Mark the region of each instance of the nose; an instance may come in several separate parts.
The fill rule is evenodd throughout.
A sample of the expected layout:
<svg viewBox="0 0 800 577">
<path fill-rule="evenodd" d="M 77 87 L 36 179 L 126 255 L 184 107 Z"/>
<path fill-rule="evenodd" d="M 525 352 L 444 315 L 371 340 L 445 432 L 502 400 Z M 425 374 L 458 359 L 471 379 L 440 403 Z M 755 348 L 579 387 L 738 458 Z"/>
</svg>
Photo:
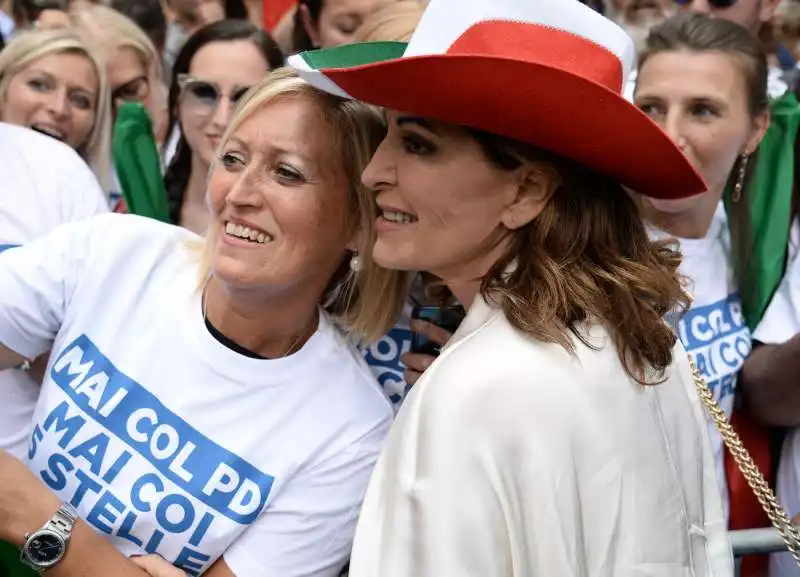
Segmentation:
<svg viewBox="0 0 800 577">
<path fill-rule="evenodd" d="M 212 124 L 221 132 L 224 131 L 228 124 L 234 107 L 232 101 L 227 97 L 220 97 L 212 115 L 211 120 Z"/>
<path fill-rule="evenodd" d="M 683 150 L 686 143 L 684 132 L 684 119 L 680 111 L 674 110 L 670 110 L 665 117 L 661 127 L 664 131 L 677 146 Z"/>
<path fill-rule="evenodd" d="M 239 173 L 239 177 L 227 193 L 225 197 L 226 204 L 236 208 L 260 208 L 264 203 L 264 198 L 259 188 L 259 176 L 255 174 L 255 170 L 249 166 Z"/>
<path fill-rule="evenodd" d="M 47 108 L 54 118 L 61 119 L 65 118 L 69 112 L 69 105 L 68 96 L 64 90 L 57 90 L 50 93 L 47 103 Z"/>
<path fill-rule="evenodd" d="M 361 178 L 364 185 L 371 190 L 378 191 L 388 188 L 396 184 L 396 169 L 390 157 L 390 152 L 388 142 L 388 138 L 385 138 L 376 151 L 369 163 L 364 170 Z"/>
</svg>

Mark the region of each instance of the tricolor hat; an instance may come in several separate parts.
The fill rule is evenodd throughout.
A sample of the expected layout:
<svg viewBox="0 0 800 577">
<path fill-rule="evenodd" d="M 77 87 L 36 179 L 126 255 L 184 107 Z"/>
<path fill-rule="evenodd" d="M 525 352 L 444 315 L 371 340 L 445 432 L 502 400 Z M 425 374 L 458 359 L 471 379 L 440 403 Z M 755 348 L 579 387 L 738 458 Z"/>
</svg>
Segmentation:
<svg viewBox="0 0 800 577">
<path fill-rule="evenodd" d="M 680 198 L 706 191 L 706 185 L 683 154 L 653 121 L 622 97 L 622 89 L 636 58 L 633 41 L 621 28 L 576 0 L 432 0 L 408 45 L 388 42 L 355 44 L 293 55 L 288 62 L 303 78 L 324 91 L 395 110 L 504 135 L 565 156 L 613 178 L 636 191 L 657 198 Z"/>
</svg>

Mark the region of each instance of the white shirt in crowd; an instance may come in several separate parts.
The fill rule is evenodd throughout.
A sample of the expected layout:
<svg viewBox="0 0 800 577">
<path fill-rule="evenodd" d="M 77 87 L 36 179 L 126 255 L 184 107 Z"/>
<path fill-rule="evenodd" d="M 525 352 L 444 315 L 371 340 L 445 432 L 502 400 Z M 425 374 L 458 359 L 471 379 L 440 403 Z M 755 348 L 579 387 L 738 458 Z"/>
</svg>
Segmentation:
<svg viewBox="0 0 800 577">
<path fill-rule="evenodd" d="M 686 289 L 692 299 L 691 307 L 678 321 L 676 329 L 681 342 L 693 359 L 713 393 L 715 399 L 729 417 L 732 413 L 738 373 L 752 348 L 751 334 L 744 320 L 732 258 L 730 234 L 724 206 L 720 203 L 705 237 L 700 239 L 677 239 L 683 258 L 679 271 L 690 282 Z M 707 415 L 707 423 L 726 515 L 728 510 L 728 495 L 724 463 L 723 442 L 711 418 Z M 669 238 L 661 231 L 650 229 L 651 238 Z"/>
<path fill-rule="evenodd" d="M 795 258 L 790 265 L 762 320 L 754 333 L 754 340 L 767 344 L 782 344 L 800 332 L 800 259 Z M 776 485 L 778 497 L 791 518 L 800 514 L 800 429 L 795 428 L 788 432 L 783 444 Z M 800 569 L 789 553 L 773 554 L 770 560 L 770 577 L 800 577 Z"/>
<path fill-rule="evenodd" d="M 482 577 L 488 575 L 527 577 L 534 575 L 615 577 L 625 575 L 731 577 L 733 566 L 715 471 L 699 400 L 694 392 L 686 353 L 679 344 L 674 350 L 676 360 L 661 385 L 642 387 L 627 377 L 606 332 L 596 325 L 588 328 L 592 348 L 573 338 L 574 357 L 558 345 L 537 342 L 513 328 L 502 313 L 478 298 L 442 353 L 410 391 L 392 429 L 369 486 L 356 535 L 350 570 L 351 577 Z"/>
<path fill-rule="evenodd" d="M 0 342 L 29 358 L 52 348 L 53 352 L 39 399 L 27 457 L 29 467 L 58 497 L 75 505 L 84 519 L 125 554 L 156 553 L 191 574 L 199 574 L 222 556 L 236 575 L 279 575 L 283 577 L 335 577 L 347 559 L 365 487 L 393 418 L 392 408 L 360 354 L 321 311 L 318 329 L 298 353 L 275 360 L 255 359 L 237 353 L 216 340 L 205 326 L 198 283 L 199 238 L 187 230 L 132 215 L 108 214 L 83 223 L 64 225 L 49 235 L 0 254 Z"/>
<path fill-rule="evenodd" d="M 61 224 L 80 220 L 109 210 L 105 197 L 92 171 L 72 148 L 52 138 L 22 127 L 0 122 L 0 189 L 0 252 L 25 243 L 48 233 Z M 27 449 L 32 417 L 40 387 L 25 370 L 13 369 L 0 372 L 0 447 L 21 458 Z"/>
</svg>

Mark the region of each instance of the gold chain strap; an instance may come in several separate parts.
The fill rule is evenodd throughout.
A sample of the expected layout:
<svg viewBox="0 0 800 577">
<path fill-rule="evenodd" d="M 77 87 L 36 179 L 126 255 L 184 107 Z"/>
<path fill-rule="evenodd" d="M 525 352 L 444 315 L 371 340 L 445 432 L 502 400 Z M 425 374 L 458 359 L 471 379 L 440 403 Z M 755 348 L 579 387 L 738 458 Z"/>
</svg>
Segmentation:
<svg viewBox="0 0 800 577">
<path fill-rule="evenodd" d="M 744 476 L 773 525 L 779 532 L 788 550 L 792 555 L 796 563 L 800 566 L 800 532 L 793 524 L 785 511 L 778 502 L 773 492 L 732 426 L 724 412 L 714 399 L 711 392 L 693 360 L 689 359 L 695 385 L 699 396 L 712 418 L 718 431 L 740 470 Z"/>
</svg>

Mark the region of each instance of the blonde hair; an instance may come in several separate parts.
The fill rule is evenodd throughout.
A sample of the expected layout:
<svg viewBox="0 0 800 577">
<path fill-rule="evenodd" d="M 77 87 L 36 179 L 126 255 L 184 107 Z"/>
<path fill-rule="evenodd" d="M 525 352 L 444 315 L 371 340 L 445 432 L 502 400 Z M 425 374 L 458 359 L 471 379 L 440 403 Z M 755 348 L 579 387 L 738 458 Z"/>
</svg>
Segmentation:
<svg viewBox="0 0 800 577">
<path fill-rule="evenodd" d="M 417 0 L 403 0 L 388 5 L 376 11 L 365 20 L 358 29 L 355 35 L 355 42 L 366 42 L 387 41 L 408 42 L 415 30 L 425 10 L 424 6 Z"/>
<path fill-rule="evenodd" d="M 0 53 L 0 99 L 4 96 L 13 77 L 39 59 L 47 55 L 64 53 L 78 54 L 84 57 L 92 64 L 98 79 L 98 89 L 95 107 L 95 120 L 87 142 L 77 150 L 93 170 L 102 186 L 107 187 L 109 183 L 111 144 L 111 121 L 110 94 L 104 62 L 98 59 L 95 51 L 77 31 L 68 29 L 35 29 L 24 32 L 14 37 Z"/>
<path fill-rule="evenodd" d="M 159 53 L 152 41 L 142 29 L 129 18 L 116 10 L 100 4 L 93 4 L 73 10 L 70 14 L 75 26 L 94 36 L 103 49 L 109 50 L 127 48 L 132 50 L 136 54 L 144 68 L 156 78 L 160 78 L 162 69 L 161 60 Z"/>
<path fill-rule="evenodd" d="M 322 305 L 344 329 L 366 342 L 378 340 L 394 325 L 403 307 L 409 286 L 408 273 L 380 268 L 372 258 L 372 250 L 376 237 L 374 229 L 377 211 L 373 193 L 361 182 L 361 174 L 385 135 L 385 124 L 379 110 L 364 103 L 340 98 L 320 91 L 298 77 L 292 69 L 282 68 L 270 73 L 244 96 L 237 107 L 220 142 L 221 148 L 242 125 L 270 103 L 284 99 L 305 99 L 319 107 L 320 115 L 333 131 L 336 139 L 334 149 L 340 152 L 347 179 L 351 184 L 349 210 L 352 220 L 348 223 L 354 231 L 359 230 L 358 253 L 362 263 L 357 272 L 350 270 L 349 259 L 343 259 L 321 297 Z M 213 249 L 216 243 L 217 227 L 210 227 L 203 246 L 200 273 L 201 283 L 205 284 L 211 273 Z"/>
</svg>

